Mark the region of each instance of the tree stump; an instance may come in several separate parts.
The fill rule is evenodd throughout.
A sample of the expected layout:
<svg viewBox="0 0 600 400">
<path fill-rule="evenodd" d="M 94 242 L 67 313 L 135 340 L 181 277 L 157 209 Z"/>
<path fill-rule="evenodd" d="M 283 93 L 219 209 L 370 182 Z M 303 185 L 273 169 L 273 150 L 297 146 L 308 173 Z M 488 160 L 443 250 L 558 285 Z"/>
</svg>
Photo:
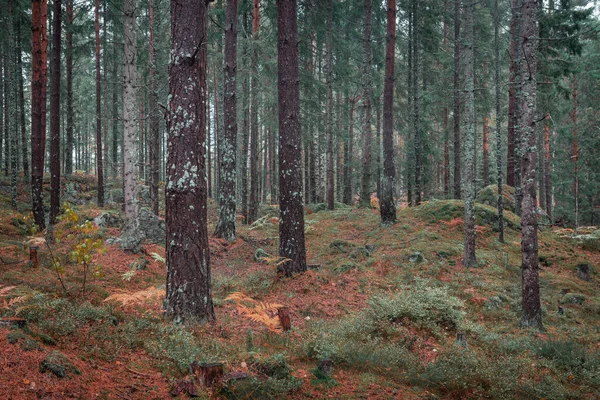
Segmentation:
<svg viewBox="0 0 600 400">
<path fill-rule="evenodd" d="M 278 308 L 278 315 L 283 331 L 289 331 L 291 328 L 291 320 L 288 307 L 280 307 L 282 308 Z"/>
<path fill-rule="evenodd" d="M 330 376 L 330 375 L 332 371 L 332 367 L 333 363 L 331 359 L 327 358 L 322 358 L 324 359 L 320 359 L 317 368 L 320 373 L 324 376 Z"/>
<path fill-rule="evenodd" d="M 30 261 L 31 265 L 35 268 L 38 268 L 39 264 L 38 263 L 38 255 L 37 253 L 39 249 L 39 246 L 31 246 L 30 249 Z"/>
<path fill-rule="evenodd" d="M 462 349 L 466 349 L 467 346 L 466 335 L 464 332 L 457 332 L 456 337 L 456 343 L 461 346 L 464 348 Z"/>
<path fill-rule="evenodd" d="M 192 372 L 195 376 L 196 380 L 206 387 L 210 388 L 221 387 L 223 382 L 223 363 L 216 362 L 216 363 L 198 363 L 194 361 L 191 365 Z"/>
<path fill-rule="evenodd" d="M 588 264 L 578 264 L 577 267 L 577 277 L 585 281 L 591 281 L 592 279 L 589 274 L 590 270 L 590 265 Z"/>
</svg>

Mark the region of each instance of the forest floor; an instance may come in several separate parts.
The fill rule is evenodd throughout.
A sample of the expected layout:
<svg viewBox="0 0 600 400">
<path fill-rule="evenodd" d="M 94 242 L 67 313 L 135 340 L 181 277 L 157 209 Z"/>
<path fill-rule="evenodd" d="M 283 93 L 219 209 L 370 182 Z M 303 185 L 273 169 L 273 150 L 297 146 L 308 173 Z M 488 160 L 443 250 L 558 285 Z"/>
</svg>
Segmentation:
<svg viewBox="0 0 600 400">
<path fill-rule="evenodd" d="M 227 384 L 217 392 L 195 385 L 199 398 L 424 399 L 447 398 L 600 399 L 600 294 L 598 290 L 600 251 L 565 235 L 568 231 L 546 228 L 539 235 L 541 293 L 545 331 L 520 329 L 520 234 L 517 217 L 507 212 L 506 243 L 499 243 L 493 224 L 494 210 L 479 205 L 477 232 L 478 268 L 465 268 L 461 262 L 463 246 L 462 202 L 436 201 L 398 210 L 398 224 L 382 228 L 378 210 L 342 207 L 328 212 L 320 205 L 306 207 L 307 260 L 316 266 L 303 274 L 288 278 L 276 275 L 276 256 L 256 261 L 257 249 L 276 255 L 278 235 L 277 207 L 264 205 L 260 222 L 252 226 L 238 225 L 238 239 L 231 243 L 210 237 L 211 263 L 216 324 L 201 326 L 176 326 L 164 319 L 162 305 L 165 283 L 164 244 L 145 244 L 145 254 L 126 254 L 109 239 L 119 236 L 119 228 L 99 228 L 87 222 L 106 210 L 120 213 L 116 204 L 100 210 L 92 202 L 72 207 L 54 231 L 59 240 L 50 246 L 40 242 L 37 269 L 29 261 L 33 235 L 25 184 L 20 187 L 18 212 L 10 209 L 10 188 L 0 181 L 0 309 L 2 316 L 26 319 L 26 328 L 0 325 L 0 397 L 7 399 L 168 399 L 177 383 L 189 376 L 190 362 L 223 362 Z M 282 333 L 276 313 L 277 305 L 289 307 L 292 329 Z M 79 199 L 94 198 L 92 178 L 78 176 Z M 577 276 L 578 264 L 590 264 L 592 281 L 584 281 Z M 332 359 L 333 367 L 330 377 L 316 368 L 321 359 Z M 217 219 L 215 203 L 210 203 L 208 232 L 212 233 Z M 457 333 L 464 333 L 466 342 L 457 341 Z"/>
</svg>

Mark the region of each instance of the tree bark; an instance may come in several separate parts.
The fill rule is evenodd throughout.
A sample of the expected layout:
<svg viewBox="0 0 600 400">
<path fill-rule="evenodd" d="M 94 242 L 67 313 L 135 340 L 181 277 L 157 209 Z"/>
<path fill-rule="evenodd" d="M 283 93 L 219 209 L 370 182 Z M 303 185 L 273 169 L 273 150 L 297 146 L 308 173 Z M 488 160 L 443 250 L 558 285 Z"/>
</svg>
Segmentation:
<svg viewBox="0 0 600 400">
<path fill-rule="evenodd" d="M 22 64 L 21 33 L 21 22 L 20 18 L 16 18 L 16 42 L 17 64 L 18 91 L 19 113 L 19 123 L 21 138 L 22 160 L 24 183 L 28 184 L 30 180 L 29 161 L 29 153 L 27 144 L 28 142 L 26 132 L 25 104 L 24 95 L 23 62 Z"/>
<path fill-rule="evenodd" d="M 100 39 L 99 0 L 95 0 L 95 8 L 94 12 L 95 18 L 95 50 L 96 82 L 96 160 L 97 182 L 98 187 L 97 194 L 98 207 L 104 207 L 104 174 L 103 159 L 102 136 L 102 118 L 101 95 L 101 80 L 100 57 Z"/>
<path fill-rule="evenodd" d="M 159 215 L 159 201 L 160 159 L 159 111 L 158 108 L 158 97 L 156 89 L 156 73 L 155 69 L 156 63 L 156 44 L 154 31 L 155 27 L 154 10 L 153 0 L 149 0 L 148 6 L 149 8 L 149 28 L 150 32 L 149 53 L 149 127 L 148 150 L 150 185 L 150 190 L 151 208 L 155 215 Z"/>
<path fill-rule="evenodd" d="M 488 186 L 490 182 L 489 177 L 489 118 L 487 115 L 484 117 L 483 130 L 483 173 L 484 187 Z"/>
<path fill-rule="evenodd" d="M 73 138 L 74 123 L 73 118 L 74 114 L 73 105 L 73 21 L 74 19 L 73 0 L 66 0 L 66 12 L 67 16 L 66 27 L 66 50 L 65 59 L 66 81 L 66 139 L 64 156 L 65 158 L 65 174 L 70 176 L 73 172 L 73 153 L 74 147 Z"/>
<path fill-rule="evenodd" d="M 496 158 L 497 188 L 498 231 L 499 233 L 499 242 L 504 244 L 504 219 L 503 215 L 502 174 L 501 127 L 501 100 L 500 95 L 501 91 L 500 82 L 500 46 L 499 35 L 500 19 L 498 7 L 498 0 L 494 0 L 494 42 L 495 64 L 495 100 L 496 122 Z"/>
<path fill-rule="evenodd" d="M 360 197 L 360 207 L 371 207 L 370 198 L 371 174 L 372 152 L 372 136 L 371 121 L 372 115 L 371 111 L 372 91 L 372 47 L 371 43 L 372 29 L 372 0 L 364 0 L 363 45 L 364 58 L 362 75 L 363 93 L 364 126 L 363 131 L 363 148 L 362 177 Z"/>
<path fill-rule="evenodd" d="M 521 35 L 524 65 L 520 69 L 520 79 L 517 96 L 519 111 L 519 131 L 522 136 L 521 151 L 522 201 L 521 212 L 522 238 L 521 242 L 522 260 L 522 311 L 521 326 L 542 329 L 542 319 L 539 288 L 538 253 L 536 184 L 536 159 L 537 155 L 535 147 L 536 142 L 535 127 L 536 101 L 536 86 L 535 73 L 537 65 L 536 23 L 537 19 L 537 0 L 524 0 L 522 10 L 522 24 Z"/>
<path fill-rule="evenodd" d="M 282 265 L 284 274 L 289 275 L 306 271 L 306 257 L 304 231 L 304 212 L 302 198 L 302 185 L 296 174 L 301 170 L 300 135 L 300 104 L 298 58 L 298 40 L 297 9 L 296 0 L 277 0 L 278 53 L 279 156 L 280 186 L 280 217 L 279 232 L 280 236 L 279 255 L 290 260 Z"/>
<path fill-rule="evenodd" d="M 124 0 L 124 59 L 123 119 L 124 151 L 124 190 L 125 222 L 121 237 L 121 249 L 131 252 L 138 252 L 141 247 L 141 236 L 138 230 L 138 168 L 139 156 L 138 135 L 135 118 L 137 109 L 136 104 L 136 95 L 135 91 L 137 74 L 136 69 L 136 61 L 137 55 L 136 47 L 135 20 L 136 0 Z"/>
<path fill-rule="evenodd" d="M 248 161 L 248 155 L 250 132 L 250 114 L 249 116 L 250 82 L 249 75 L 247 72 L 243 75 L 242 84 L 242 108 L 243 112 L 241 137 L 240 156 L 240 194 L 241 212 L 244 218 L 244 224 L 248 224 Z M 248 20 L 247 13 L 244 12 L 242 21 L 243 25 L 243 30 L 248 40 Z M 248 71 L 248 60 L 244 57 L 243 69 Z M 243 48 L 244 55 L 248 51 L 247 40 L 242 42 L 247 44 Z"/>
<path fill-rule="evenodd" d="M 250 183 L 248 205 L 247 223 L 251 224 L 257 219 L 259 202 L 259 192 L 260 188 L 259 183 L 259 153 L 258 110 L 258 102 L 259 92 L 257 75 L 258 71 L 257 46 L 256 42 L 258 38 L 259 14 L 258 1 L 254 0 L 252 32 L 251 57 L 250 80 L 251 89 L 250 92 L 250 152 L 249 158 L 250 168 Z"/>
<path fill-rule="evenodd" d="M 44 87 L 46 83 L 44 75 L 45 69 L 43 54 L 43 47 L 46 43 L 43 38 L 46 37 L 45 26 L 42 22 L 42 14 L 43 3 L 47 0 L 32 0 L 32 81 L 31 127 L 32 141 L 31 139 L 32 191 L 32 208 L 35 224 L 41 229 L 45 229 L 45 220 L 43 200 L 43 177 L 45 148 L 45 132 L 42 120 L 45 115 L 43 104 L 46 100 Z"/>
<path fill-rule="evenodd" d="M 573 170 L 574 174 L 573 187 L 573 193 L 575 204 L 575 229 L 579 228 L 579 165 L 578 161 L 579 157 L 578 131 L 577 126 L 577 114 L 578 102 L 577 104 L 578 96 L 577 82 L 575 79 L 572 84 L 572 101 L 573 107 L 571 111 L 572 132 L 573 144 Z"/>
<path fill-rule="evenodd" d="M 545 155 L 544 160 L 545 166 L 544 170 L 545 176 L 546 211 L 551 222 L 553 221 L 552 214 L 553 207 L 552 200 L 551 172 L 551 157 L 552 157 L 550 141 L 550 135 L 551 135 L 549 123 L 546 121 L 544 128 L 544 150 Z"/>
<path fill-rule="evenodd" d="M 220 147 L 221 153 L 219 189 L 220 196 L 218 205 L 219 217 L 215 232 L 215 236 L 231 241 L 235 240 L 236 234 L 235 220 L 236 206 L 236 183 L 237 117 L 236 79 L 237 67 L 236 63 L 237 51 L 237 18 L 238 0 L 228 0 L 226 12 L 225 47 L 224 86 L 224 136 Z"/>
<path fill-rule="evenodd" d="M 326 42 L 325 68 L 326 80 L 326 142 L 326 195 L 327 207 L 330 211 L 334 209 L 335 194 L 334 179 L 334 165 L 333 142 L 333 31 L 333 0 L 328 0 L 326 5 L 327 9 L 326 26 L 327 33 Z"/>
<path fill-rule="evenodd" d="M 386 45 L 385 76 L 383 100 L 383 140 L 384 166 L 382 183 L 381 187 L 380 212 L 382 224 L 387 226 L 396 223 L 396 211 L 394 198 L 395 173 L 393 139 L 393 112 L 394 90 L 394 67 L 396 28 L 396 0 L 387 0 L 387 24 Z"/>
<path fill-rule="evenodd" d="M 464 140 L 465 145 L 464 166 L 464 236 L 464 247 L 463 264 L 467 267 L 474 267 L 477 263 L 475 249 L 475 170 L 475 139 L 476 131 L 475 108 L 475 78 L 473 66 L 474 62 L 474 4 L 467 4 L 464 9 L 465 20 L 463 48 L 464 60 L 465 89 L 466 97 L 465 102 L 466 134 Z"/>
<path fill-rule="evenodd" d="M 509 80 L 510 80 L 508 96 L 508 112 L 507 151 L 507 168 L 506 172 L 507 180 L 507 185 L 515 187 L 515 171 L 516 167 L 515 148 L 516 144 L 515 131 L 515 124 L 517 123 L 516 106 L 516 86 L 517 64 L 516 56 L 517 46 L 519 41 L 518 37 L 519 23 L 519 5 L 521 0 L 511 0 L 512 16 L 510 27 L 510 51 Z"/>
<path fill-rule="evenodd" d="M 460 34 L 460 16 L 461 0 L 454 0 L 454 81 L 453 104 L 454 149 L 454 199 L 461 199 L 461 158 L 461 131 L 460 127 L 461 121 L 460 116 L 461 98 L 460 93 L 461 89 L 460 80 L 461 41 Z"/>
<path fill-rule="evenodd" d="M 207 94 L 204 89 L 207 72 L 207 2 L 191 0 L 171 0 L 171 45 L 169 127 L 166 198 L 166 262 L 167 266 L 166 313 L 175 323 L 192 322 L 210 322 L 215 320 L 211 291 L 210 258 L 207 228 L 207 193 L 205 169 L 206 111 Z"/>
<path fill-rule="evenodd" d="M 414 181 L 414 201 L 415 205 L 420 205 L 422 200 L 422 194 L 423 190 L 422 183 L 422 148 L 420 126 L 420 97 L 419 80 L 421 63 L 419 43 L 420 36 L 419 27 L 420 22 L 419 17 L 419 8 L 416 1 L 412 0 L 413 11 L 412 15 L 413 19 L 413 35 L 412 46 L 413 60 L 412 64 L 413 70 L 412 76 L 413 116 L 414 158 L 414 166 L 415 170 Z"/>
<path fill-rule="evenodd" d="M 51 189 L 50 202 L 50 212 L 49 219 L 50 225 L 54 225 L 60 210 L 60 127 L 60 94 L 61 72 L 60 58 L 61 56 L 61 17 L 62 13 L 61 4 L 61 0 L 53 0 L 53 13 L 52 60 L 51 71 L 52 75 L 51 82 L 51 108 L 50 119 L 51 131 L 50 154 Z"/>
</svg>

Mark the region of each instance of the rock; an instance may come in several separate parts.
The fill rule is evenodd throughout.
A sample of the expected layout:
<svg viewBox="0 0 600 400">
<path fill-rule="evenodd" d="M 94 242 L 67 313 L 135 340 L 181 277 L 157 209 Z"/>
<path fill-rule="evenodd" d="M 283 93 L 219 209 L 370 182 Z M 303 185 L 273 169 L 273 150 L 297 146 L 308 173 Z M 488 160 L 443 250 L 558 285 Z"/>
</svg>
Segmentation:
<svg viewBox="0 0 600 400">
<path fill-rule="evenodd" d="M 482 189 L 478 193 L 475 201 L 478 203 L 485 204 L 493 207 L 497 207 L 497 197 L 498 199 L 497 185 L 490 185 Z M 508 211 L 515 212 L 515 189 L 512 187 L 507 185 L 503 185 L 502 189 L 503 203 L 503 209 Z"/>
<path fill-rule="evenodd" d="M 582 294 L 574 293 L 567 293 L 561 298 L 559 302 L 562 304 L 574 304 L 579 305 L 583 304 L 586 300 L 586 296 Z"/>
<path fill-rule="evenodd" d="M 143 203 L 150 204 L 151 199 L 149 186 L 143 185 L 138 185 L 138 198 L 139 196 L 141 202 Z"/>
<path fill-rule="evenodd" d="M 590 274 L 590 265 L 584 263 L 577 265 L 577 277 L 585 281 L 591 281 L 592 279 L 589 274 Z"/>
<path fill-rule="evenodd" d="M 69 360 L 65 355 L 60 352 L 56 351 L 52 351 L 40 364 L 40 373 L 50 372 L 60 378 L 64 378 L 70 373 L 74 373 L 80 375 L 81 373 Z"/>
<path fill-rule="evenodd" d="M 426 261 L 426 260 L 421 252 L 418 251 L 409 256 L 409 261 L 413 263 L 420 263 Z"/>
<path fill-rule="evenodd" d="M 121 239 L 116 237 L 111 237 L 106 239 L 105 243 L 109 245 L 115 244 L 119 244 L 121 243 Z"/>
<path fill-rule="evenodd" d="M 145 239 L 153 243 L 164 243 L 166 239 L 166 227 L 165 222 L 159 219 L 150 209 L 146 208 L 140 208 L 139 213 L 139 230 L 144 233 Z"/>
<path fill-rule="evenodd" d="M 117 213 L 105 212 L 94 218 L 94 222 L 97 226 L 101 227 L 114 228 L 120 228 L 123 224 L 124 221 L 121 215 Z"/>
</svg>

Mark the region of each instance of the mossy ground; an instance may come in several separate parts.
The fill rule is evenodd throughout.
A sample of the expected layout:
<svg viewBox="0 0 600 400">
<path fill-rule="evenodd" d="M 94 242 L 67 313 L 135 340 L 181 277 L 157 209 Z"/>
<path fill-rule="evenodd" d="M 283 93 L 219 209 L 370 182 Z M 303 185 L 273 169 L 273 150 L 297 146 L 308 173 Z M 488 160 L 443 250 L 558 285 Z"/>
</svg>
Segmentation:
<svg viewBox="0 0 600 400">
<path fill-rule="evenodd" d="M 278 244 L 277 218 L 267 218 L 256 227 L 238 226 L 238 238 L 234 243 L 210 239 L 214 299 L 217 321 L 215 325 L 178 327 L 163 319 L 161 297 L 153 296 L 123 305 L 102 300 L 115 293 L 136 293 L 154 286 L 159 294 L 165 283 L 165 266 L 148 255 L 148 268 L 132 272 L 131 265 L 140 256 L 123 254 L 117 245 L 105 245 L 104 252 L 94 255 L 91 265 L 99 267 L 99 276 L 89 277 L 86 295 L 76 292 L 82 283 L 82 266 L 66 263 L 64 277 L 72 297 L 66 297 L 52 268 L 49 250 L 40 249 L 40 269 L 28 267 L 29 252 L 22 244 L 27 228 L 10 208 L 4 193 L 0 193 L 0 280 L 2 287 L 17 286 L 28 299 L 11 305 L 10 298 L 2 297 L 4 317 L 17 314 L 28 320 L 28 328 L 20 342 L 36 340 L 40 350 L 26 351 L 6 341 L 12 331 L 0 327 L 1 366 L 9 372 L 0 378 L 0 386 L 9 387 L 14 398 L 35 398 L 41 387 L 47 393 L 65 392 L 82 397 L 166 398 L 172 385 L 187 374 L 190 361 L 224 361 L 226 372 L 247 371 L 252 380 L 230 385 L 223 394 L 233 398 L 503 398 L 592 399 L 600 392 L 600 297 L 597 286 L 600 253 L 581 248 L 579 243 L 546 230 L 538 236 L 541 262 L 540 282 L 545 331 L 541 332 L 520 329 L 520 237 L 518 218 L 507 211 L 506 243 L 498 243 L 493 206 L 477 205 L 477 268 L 466 269 L 461 262 L 463 247 L 462 203 L 458 201 L 426 202 L 421 207 L 400 209 L 396 226 L 381 227 L 377 210 L 347 208 L 306 213 L 307 260 L 319 267 L 288 279 L 277 275 L 275 265 L 253 260 L 257 248 L 276 255 Z M 224 299 L 237 290 L 265 303 L 280 303 L 290 308 L 293 330 L 287 333 L 271 332 L 264 324 L 242 318 L 233 303 Z M 63 380 L 39 372 L 39 362 L 54 349 L 66 355 L 82 373 Z M 313 372 L 323 356 L 334 360 L 331 384 L 321 384 Z M 576 266 L 582 262 L 592 265 L 592 282 L 578 280 Z M 65 257 L 73 244 L 66 239 L 53 247 L 54 257 Z M 90 204 L 74 209 L 83 218 L 92 218 L 101 211 Z M 118 228 L 90 232 L 94 239 L 119 236 Z M 265 363 L 272 363 L 286 374 L 267 377 Z M 209 207 L 209 234 L 216 224 L 216 208 L 212 201 Z M 145 250 L 164 256 L 164 247 L 149 244 Z M 466 333 L 467 347 L 455 343 L 458 331 Z M 567 300 L 575 294 L 585 297 L 582 305 Z M 73 227 L 62 221 L 61 229 L 67 234 Z M 199 388 L 201 398 L 210 394 Z M 28 202 L 24 191 L 19 201 Z"/>
</svg>

